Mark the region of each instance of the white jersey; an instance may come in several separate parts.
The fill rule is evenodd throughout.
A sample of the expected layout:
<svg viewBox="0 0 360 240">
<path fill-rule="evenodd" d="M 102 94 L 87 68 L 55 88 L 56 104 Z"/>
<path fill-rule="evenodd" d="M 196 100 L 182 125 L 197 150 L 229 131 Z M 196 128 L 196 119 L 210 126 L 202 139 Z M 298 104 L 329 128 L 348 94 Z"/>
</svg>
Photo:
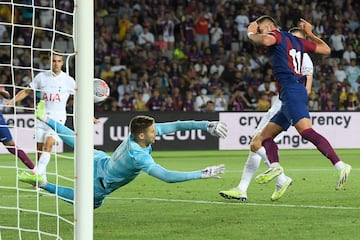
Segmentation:
<svg viewBox="0 0 360 240">
<path fill-rule="evenodd" d="M 279 111 L 282 105 L 282 103 L 278 95 L 273 97 L 271 107 L 265 114 L 256 129 L 254 135 L 260 133 L 273 116 Z M 303 60 L 301 69 L 301 73 L 304 75 L 312 75 L 313 73 L 313 63 L 310 57 L 307 53 L 303 53 Z M 276 136 L 274 140 L 276 142 L 278 142 L 282 137 L 284 133 L 285 132 L 282 132 Z"/>
<path fill-rule="evenodd" d="M 74 79 L 67 74 L 62 71 L 59 75 L 55 75 L 49 71 L 45 71 L 47 72 L 42 72 L 37 75 L 30 84 L 30 87 L 39 94 L 40 94 L 40 98 L 44 100 L 48 116 L 53 119 L 64 124 L 66 120 L 66 106 L 69 96 L 74 94 L 76 85 Z"/>
<path fill-rule="evenodd" d="M 314 67 L 313 68 L 313 63 L 310 57 L 307 53 L 305 53 L 304 52 L 303 57 L 302 61 L 303 59 L 301 70 L 301 74 L 304 75 L 313 75 Z"/>
</svg>

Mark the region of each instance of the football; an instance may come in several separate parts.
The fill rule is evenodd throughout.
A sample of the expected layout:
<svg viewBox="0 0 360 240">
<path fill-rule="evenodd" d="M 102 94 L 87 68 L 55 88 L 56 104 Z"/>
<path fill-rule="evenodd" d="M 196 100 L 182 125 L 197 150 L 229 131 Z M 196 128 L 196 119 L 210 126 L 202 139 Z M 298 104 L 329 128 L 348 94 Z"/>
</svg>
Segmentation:
<svg viewBox="0 0 360 240">
<path fill-rule="evenodd" d="M 94 103 L 100 103 L 104 101 L 109 97 L 110 93 L 110 89 L 108 85 L 104 80 L 97 78 L 95 78 L 94 81 Z"/>
</svg>

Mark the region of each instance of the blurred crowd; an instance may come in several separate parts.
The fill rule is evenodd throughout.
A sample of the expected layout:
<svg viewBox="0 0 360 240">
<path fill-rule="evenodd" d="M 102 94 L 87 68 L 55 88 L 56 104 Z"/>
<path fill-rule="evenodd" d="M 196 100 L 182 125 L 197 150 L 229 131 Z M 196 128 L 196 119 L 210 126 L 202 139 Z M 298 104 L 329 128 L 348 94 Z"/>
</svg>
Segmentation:
<svg viewBox="0 0 360 240">
<path fill-rule="evenodd" d="M 266 49 L 254 46 L 247 38 L 247 27 L 249 23 L 264 14 L 274 17 L 282 31 L 298 25 L 298 19 L 304 18 L 313 24 L 315 33 L 327 42 L 332 50 L 331 56 L 322 57 L 311 54 L 314 65 L 314 79 L 313 88 L 309 96 L 309 111 L 359 111 L 360 87 L 360 23 L 359 19 L 360 3 L 354 0 L 336 0 L 332 1 L 322 0 L 241 0 L 141 0 L 137 1 L 125 0 L 95 0 L 94 24 L 95 28 L 95 76 L 105 80 L 111 88 L 111 96 L 103 103 L 95 106 L 97 112 L 138 111 L 267 111 L 277 91 Z M 48 59 L 39 58 L 38 67 L 42 69 L 41 64 L 49 63 Z M 0 27 L 0 40 L 6 38 L 6 31 Z M 0 47 L 0 60 L 4 58 L 5 51 Z M 65 0 L 60 2 L 64 7 L 72 5 Z M 19 79 L 21 85 L 29 79 Z M 1 83 L 6 80 L 2 71 Z M 61 23 L 66 27 L 71 24 Z M 62 19 L 69 20 L 68 16 Z"/>
</svg>

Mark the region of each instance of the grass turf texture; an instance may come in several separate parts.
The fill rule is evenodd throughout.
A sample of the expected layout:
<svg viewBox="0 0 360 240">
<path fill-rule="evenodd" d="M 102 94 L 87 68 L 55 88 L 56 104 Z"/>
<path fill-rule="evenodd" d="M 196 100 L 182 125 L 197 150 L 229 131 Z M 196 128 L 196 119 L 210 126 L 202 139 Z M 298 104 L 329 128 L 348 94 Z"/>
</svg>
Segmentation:
<svg viewBox="0 0 360 240">
<path fill-rule="evenodd" d="M 154 151 L 153 156 L 158 163 L 171 170 L 194 170 L 221 163 L 226 163 L 226 172 L 221 179 L 211 179 L 172 184 L 164 183 L 143 173 L 134 181 L 110 195 L 103 206 L 94 212 L 94 239 L 191 239 L 197 240 L 208 239 L 333 239 L 358 239 L 360 223 L 360 150 L 337 150 L 339 156 L 346 162 L 352 165 L 353 169 L 345 190 L 335 191 L 337 176 L 329 161 L 315 150 L 280 150 L 282 164 L 287 174 L 293 178 L 293 184 L 279 201 L 271 202 L 270 197 L 274 189 L 275 181 L 262 185 L 252 182 L 248 191 L 248 199 L 246 203 L 221 198 L 217 192 L 236 186 L 239 182 L 242 169 L 248 155 L 248 151 Z M 25 209 L 36 209 L 37 194 L 25 183 L 16 183 L 16 169 L 0 168 L 0 186 L 19 186 L 20 206 Z M 17 211 L 0 208 L 0 226 L 17 226 Z M 16 190 L 0 188 L 0 206 L 16 206 Z M 36 212 L 20 211 L 21 227 L 36 229 L 38 224 Z M 43 193 L 39 198 L 41 211 L 55 213 L 56 199 Z M 55 217 L 40 214 L 39 226 L 41 230 L 51 232 L 56 231 Z M 73 161 L 59 158 L 59 171 L 70 179 L 72 175 Z M 63 217 L 69 221 L 73 218 L 73 207 L 59 200 L 59 208 Z M 73 239 L 73 234 L 71 225 L 61 220 L 60 231 L 63 239 Z M 18 231 L 0 228 L 2 239 L 18 239 Z M 10 155 L 0 155 L 0 166 L 14 166 L 14 157 Z M 37 234 L 22 232 L 23 239 L 37 239 Z M 54 169 L 53 158 L 48 168 L 48 172 Z M 55 239 L 42 234 L 40 239 Z M 266 169 L 263 163 L 257 174 Z M 58 181 L 70 184 L 65 179 Z M 47 176 L 52 181 L 54 176 Z"/>
</svg>

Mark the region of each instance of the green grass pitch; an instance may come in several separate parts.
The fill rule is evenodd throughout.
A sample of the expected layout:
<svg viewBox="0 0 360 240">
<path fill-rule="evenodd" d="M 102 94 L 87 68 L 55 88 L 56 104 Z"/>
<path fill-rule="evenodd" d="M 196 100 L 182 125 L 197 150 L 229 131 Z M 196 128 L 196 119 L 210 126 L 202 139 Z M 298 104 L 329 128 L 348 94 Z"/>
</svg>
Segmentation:
<svg viewBox="0 0 360 240">
<path fill-rule="evenodd" d="M 282 164 L 287 174 L 293 178 L 293 184 L 280 201 L 272 202 L 270 197 L 274 189 L 275 181 L 262 185 L 252 182 L 248 191 L 248 199 L 246 203 L 221 198 L 217 192 L 236 186 L 239 182 L 242 169 L 248 155 L 248 151 L 154 151 L 153 156 L 156 161 L 168 169 L 177 170 L 194 170 L 222 163 L 226 164 L 226 172 L 221 179 L 199 180 L 173 184 L 164 183 L 143 173 L 134 181 L 110 195 L 103 206 L 94 211 L 94 239 L 123 239 L 174 240 L 178 239 L 195 240 L 240 239 L 313 239 L 317 240 L 358 239 L 360 224 L 360 150 L 337 150 L 339 156 L 353 167 L 349 180 L 344 190 L 336 191 L 335 186 L 337 175 L 329 161 L 316 150 L 280 150 Z M 73 239 L 73 231 L 71 225 L 66 222 L 73 220 L 73 206 L 42 192 L 38 194 L 26 184 L 17 182 L 14 157 L 10 155 L 0 155 L 0 215 L 0 239 L 19 239 L 19 230 L 9 228 L 18 224 L 24 229 L 39 229 L 45 232 L 56 232 L 55 206 L 58 204 L 61 217 L 59 230 L 63 239 Z M 72 178 L 73 161 L 66 158 L 58 157 L 58 171 L 66 177 Z M 40 239 L 36 233 L 21 231 L 21 239 Z M 47 171 L 53 171 L 55 166 L 53 157 Z M 41 239 L 53 239 L 55 238 L 41 233 Z M 70 184 L 67 179 L 58 179 L 61 183 Z M 265 170 L 265 167 L 262 163 L 258 173 Z M 49 180 L 54 180 L 54 176 L 49 175 Z M 33 210 L 40 208 L 40 214 Z M 16 191 L 14 186 L 18 186 L 20 190 Z M 20 167 L 25 167 L 19 162 Z M 19 206 L 22 210 L 18 211 Z"/>
</svg>

